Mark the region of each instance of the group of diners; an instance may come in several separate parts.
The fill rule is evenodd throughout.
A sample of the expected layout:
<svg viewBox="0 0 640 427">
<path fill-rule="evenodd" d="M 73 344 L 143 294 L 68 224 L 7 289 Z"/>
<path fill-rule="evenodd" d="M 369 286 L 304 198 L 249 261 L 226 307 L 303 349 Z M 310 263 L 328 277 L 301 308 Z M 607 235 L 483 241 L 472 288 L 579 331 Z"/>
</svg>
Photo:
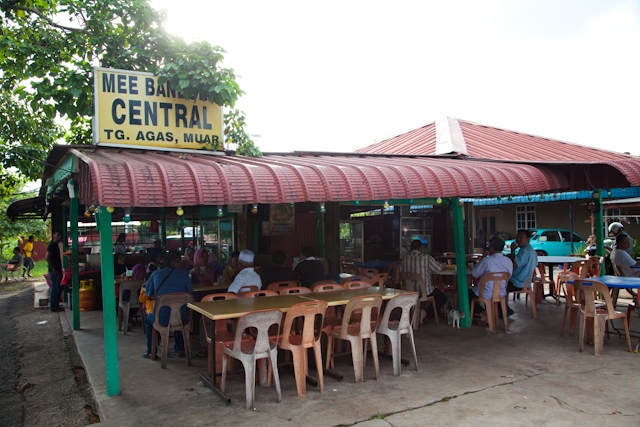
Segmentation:
<svg viewBox="0 0 640 427">
<path fill-rule="evenodd" d="M 325 278 L 324 264 L 314 257 L 314 250 L 310 245 L 301 249 L 300 260 L 293 269 L 284 266 L 286 259 L 284 252 L 276 250 L 273 254 L 273 265 L 262 268 L 262 278 L 254 267 L 255 254 L 247 249 L 231 254 L 229 267 L 225 269 L 213 254 L 205 248 L 198 249 L 184 259 L 178 251 L 167 252 L 163 262 L 155 272 L 151 262 L 147 268 L 144 287 L 139 300 L 148 307 L 145 323 L 147 338 L 147 348 L 143 358 L 150 358 L 151 349 L 152 327 L 155 317 L 152 301 L 164 293 L 186 292 L 193 293 L 193 283 L 214 282 L 229 284 L 227 292 L 236 294 L 244 288 L 251 286 L 260 289 L 272 282 L 294 280 L 299 281 L 300 285 L 308 287 Z M 184 356 L 184 344 L 181 332 L 176 332 L 173 355 Z M 160 311 L 160 322 L 165 325 L 168 321 L 169 313 Z M 123 255 L 116 254 L 119 260 L 116 265 L 124 263 Z M 207 352 L 203 351 L 199 353 L 204 356 Z M 138 277 L 134 270 L 134 280 Z"/>
<path fill-rule="evenodd" d="M 502 299 L 509 292 L 518 292 L 526 285 L 530 285 L 529 281 L 538 263 L 536 253 L 533 247 L 529 244 L 532 234 L 529 230 L 522 229 L 517 232 L 516 240 L 511 246 L 511 253 L 505 256 L 502 252 L 506 241 L 499 237 L 492 237 L 489 242 L 489 254 L 480 260 L 474 267 L 471 274 L 474 283 L 477 284 L 485 273 L 508 273 L 509 281 L 502 280 L 500 284 L 500 295 Z M 402 272 L 419 274 L 425 282 L 426 293 L 435 299 L 436 312 L 440 313 L 447 302 L 447 295 L 432 283 L 432 275 L 442 272 L 445 266 L 432 256 L 423 252 L 423 246 L 420 240 L 412 240 L 409 253 L 402 259 Z M 483 325 L 487 323 L 485 308 L 475 301 L 479 295 L 479 286 L 474 286 L 469 289 L 469 297 L 476 305 L 474 312 L 481 316 L 476 323 Z M 422 311 L 419 322 L 424 323 L 436 315 L 431 311 Z M 484 296 L 490 300 L 493 289 L 493 283 L 491 282 L 485 287 Z M 508 317 L 514 313 L 513 309 L 508 307 Z M 416 287 L 415 291 L 420 292 Z"/>
</svg>

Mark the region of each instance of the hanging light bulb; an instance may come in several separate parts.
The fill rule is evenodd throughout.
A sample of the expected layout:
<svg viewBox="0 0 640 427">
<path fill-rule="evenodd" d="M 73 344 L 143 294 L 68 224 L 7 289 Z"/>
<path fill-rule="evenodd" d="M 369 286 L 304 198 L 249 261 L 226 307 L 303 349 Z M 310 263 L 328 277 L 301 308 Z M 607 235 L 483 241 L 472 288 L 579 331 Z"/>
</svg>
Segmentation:
<svg viewBox="0 0 640 427">
<path fill-rule="evenodd" d="M 183 216 L 184 215 L 184 211 L 182 207 L 180 205 L 176 210 L 176 214 L 179 216 Z"/>
<path fill-rule="evenodd" d="M 291 209 L 295 208 L 295 203 L 293 202 L 291 202 L 289 206 L 291 207 L 289 208 L 293 208 Z"/>
<path fill-rule="evenodd" d="M 91 213 L 87 207 L 84 213 L 84 216 L 87 217 L 91 217 Z"/>
<path fill-rule="evenodd" d="M 502 199 L 502 196 L 498 196 L 497 199 L 499 201 L 503 200 Z"/>
<path fill-rule="evenodd" d="M 610 197 L 612 196 L 612 193 L 609 189 L 607 192 L 607 196 Z"/>
<path fill-rule="evenodd" d="M 409 204 L 413 204 L 413 199 L 409 199 L 408 202 Z"/>
<path fill-rule="evenodd" d="M 358 200 L 354 201 L 354 205 L 357 206 L 361 205 L 360 204 L 360 202 L 361 201 Z"/>
<path fill-rule="evenodd" d="M 441 204 L 442 202 L 442 200 L 439 196 L 436 200 L 437 205 L 438 204 Z"/>
<path fill-rule="evenodd" d="M 553 196 L 554 199 L 558 198 L 557 197 L 557 193 L 554 193 Z"/>
<path fill-rule="evenodd" d="M 128 223 L 130 222 L 131 218 L 130 219 L 130 214 L 125 214 L 123 218 L 123 222 Z"/>
<path fill-rule="evenodd" d="M 528 200 L 532 201 L 530 200 L 532 200 L 532 196 L 530 195 L 528 195 Z"/>
<path fill-rule="evenodd" d="M 325 207 L 325 203 L 320 203 L 320 209 L 321 213 L 325 213 L 326 211 Z"/>
<path fill-rule="evenodd" d="M 386 209 L 390 208 L 389 207 L 389 203 L 388 200 L 385 200 L 384 205 L 383 203 L 383 208 Z"/>
<path fill-rule="evenodd" d="M 258 212 L 258 204 L 253 204 L 253 206 L 251 210 L 252 215 L 253 214 L 257 214 Z"/>
<path fill-rule="evenodd" d="M 89 211 L 92 213 L 95 212 L 96 208 L 97 207 L 93 204 L 92 203 L 89 207 Z"/>
<path fill-rule="evenodd" d="M 508 201 L 512 201 L 513 199 L 512 195 L 511 197 L 510 195 L 508 198 Z"/>
<path fill-rule="evenodd" d="M 116 209 L 112 206 L 107 206 L 106 210 L 108 211 L 106 212 L 113 213 L 115 210 Z"/>
<path fill-rule="evenodd" d="M 223 215 L 223 210 L 222 206 L 219 206 L 218 208 L 217 215 L 218 217 L 222 217 Z"/>
</svg>

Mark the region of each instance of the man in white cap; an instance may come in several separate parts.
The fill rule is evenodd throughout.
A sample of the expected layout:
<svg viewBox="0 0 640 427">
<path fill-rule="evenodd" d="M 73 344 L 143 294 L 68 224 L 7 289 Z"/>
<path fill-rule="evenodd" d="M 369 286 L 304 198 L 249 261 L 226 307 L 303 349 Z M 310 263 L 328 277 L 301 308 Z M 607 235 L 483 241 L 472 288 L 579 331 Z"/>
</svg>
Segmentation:
<svg viewBox="0 0 640 427">
<path fill-rule="evenodd" d="M 614 249 L 618 246 L 616 242 L 619 235 L 626 235 L 629 240 L 629 244 L 625 250 L 631 257 L 633 254 L 633 240 L 624 230 L 624 225 L 619 222 L 614 222 L 609 225 L 609 234 L 612 234 L 616 239 L 612 245 L 612 249 Z"/>
<path fill-rule="evenodd" d="M 255 271 L 253 267 L 254 257 L 254 253 L 247 249 L 245 249 L 240 252 L 238 260 L 241 270 L 237 275 L 227 291 L 237 294 L 244 286 L 256 286 L 261 290 L 262 282 L 260 276 Z"/>
</svg>

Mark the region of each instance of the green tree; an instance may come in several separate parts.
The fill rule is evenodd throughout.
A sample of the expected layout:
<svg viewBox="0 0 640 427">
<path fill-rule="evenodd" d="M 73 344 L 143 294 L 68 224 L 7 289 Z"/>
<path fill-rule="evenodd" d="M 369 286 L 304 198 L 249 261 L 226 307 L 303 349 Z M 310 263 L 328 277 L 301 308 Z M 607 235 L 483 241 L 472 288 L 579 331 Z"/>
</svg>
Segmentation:
<svg viewBox="0 0 640 427">
<path fill-rule="evenodd" d="M 188 43 L 164 30 L 164 12 L 155 10 L 146 0 L 0 0 L 0 15 L 2 22 L 0 41 L 0 86 L 3 96 L 3 112 L 7 111 L 0 135 L 0 143 L 13 155 L 2 159 L 5 174 L 11 166 L 17 167 L 21 175 L 31 179 L 41 177 L 42 167 L 24 163 L 31 157 L 36 158 L 42 163 L 51 146 L 62 134 L 56 120 L 61 118 L 67 121 L 66 141 L 85 145 L 91 142 L 91 117 L 93 113 L 93 68 L 97 66 L 119 69 L 145 71 L 160 75 L 160 84 L 167 80 L 188 99 L 196 96 L 232 108 L 243 93 L 238 84 L 233 70 L 222 66 L 225 50 L 203 41 Z M 246 140 L 238 139 L 238 152 L 242 152 Z M 17 116 L 25 119 L 20 123 L 13 121 Z M 255 151 L 251 141 L 250 153 Z"/>
</svg>

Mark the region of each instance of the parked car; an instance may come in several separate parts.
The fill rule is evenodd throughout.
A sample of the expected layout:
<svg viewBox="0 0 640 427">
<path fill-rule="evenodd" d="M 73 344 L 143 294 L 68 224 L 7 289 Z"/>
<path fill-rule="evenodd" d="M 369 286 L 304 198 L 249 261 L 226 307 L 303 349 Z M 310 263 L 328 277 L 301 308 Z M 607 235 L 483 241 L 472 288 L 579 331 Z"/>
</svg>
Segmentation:
<svg viewBox="0 0 640 427">
<path fill-rule="evenodd" d="M 530 243 L 539 256 L 566 256 L 573 253 L 583 252 L 585 246 L 585 240 L 579 235 L 573 232 L 573 249 L 571 243 L 571 234 L 570 230 L 564 229 L 538 229 L 536 230 L 531 230 L 532 235 Z M 508 254 L 511 252 L 510 245 L 516 240 L 506 240 L 503 253 Z"/>
</svg>

